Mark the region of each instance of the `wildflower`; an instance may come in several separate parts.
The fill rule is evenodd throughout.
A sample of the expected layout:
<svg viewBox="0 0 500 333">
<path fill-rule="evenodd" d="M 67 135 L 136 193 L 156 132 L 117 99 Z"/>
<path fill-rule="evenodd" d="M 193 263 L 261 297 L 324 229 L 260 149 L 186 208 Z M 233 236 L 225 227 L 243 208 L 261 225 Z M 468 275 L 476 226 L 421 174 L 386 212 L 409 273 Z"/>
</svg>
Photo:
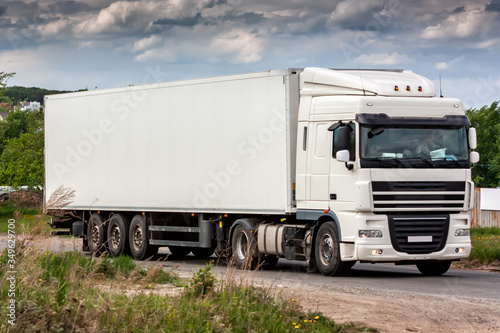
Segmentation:
<svg viewBox="0 0 500 333">
<path fill-rule="evenodd" d="M 294 321 L 292 324 L 292 325 L 296 326 L 297 325 Z"/>
<path fill-rule="evenodd" d="M 40 278 L 37 280 L 40 282 L 44 281 Z"/>
<path fill-rule="evenodd" d="M 299 329 L 300 327 L 300 325 L 296 325 L 295 328 L 295 329 Z"/>
<path fill-rule="evenodd" d="M 314 319 L 317 320 L 321 317 L 318 316 L 315 316 Z"/>
<path fill-rule="evenodd" d="M 305 323 L 309 321 L 307 320 L 306 318 L 304 321 Z"/>
</svg>

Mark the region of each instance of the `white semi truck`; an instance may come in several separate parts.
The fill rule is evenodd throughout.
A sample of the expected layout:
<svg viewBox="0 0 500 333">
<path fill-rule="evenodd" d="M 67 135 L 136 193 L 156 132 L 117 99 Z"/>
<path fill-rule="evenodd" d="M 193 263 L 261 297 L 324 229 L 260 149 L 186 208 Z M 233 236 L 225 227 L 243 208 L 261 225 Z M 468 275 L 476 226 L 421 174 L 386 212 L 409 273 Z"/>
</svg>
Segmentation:
<svg viewBox="0 0 500 333">
<path fill-rule="evenodd" d="M 45 97 L 45 205 L 53 215 L 53 228 L 69 228 L 73 235 L 82 237 L 84 246 L 94 253 L 109 252 L 112 256 L 128 253 L 139 260 L 149 257 L 165 246 L 175 255 L 193 254 L 200 257 L 230 254 L 238 267 L 253 267 L 257 261 L 272 267 L 279 258 L 308 261 L 311 269 L 317 268 L 324 276 L 344 273 L 357 262 L 415 264 L 423 274 L 438 275 L 447 272 L 452 261 L 468 258 L 471 248 L 469 233 L 474 184 L 471 180 L 471 166 L 479 160 L 475 133 L 458 99 L 436 97 L 434 86 L 431 81 L 410 71 L 396 70 L 336 70 L 319 68 L 277 70 L 248 74 L 55 95 Z M 69 204 L 59 197 L 64 193 L 74 196 Z"/>
</svg>

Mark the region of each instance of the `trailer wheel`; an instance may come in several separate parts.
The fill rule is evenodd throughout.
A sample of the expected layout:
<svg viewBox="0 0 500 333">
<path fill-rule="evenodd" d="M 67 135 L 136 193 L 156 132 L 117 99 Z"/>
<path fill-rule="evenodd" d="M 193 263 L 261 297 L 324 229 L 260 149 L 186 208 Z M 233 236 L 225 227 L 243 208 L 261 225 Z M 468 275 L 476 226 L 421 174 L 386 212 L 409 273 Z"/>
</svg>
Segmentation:
<svg viewBox="0 0 500 333">
<path fill-rule="evenodd" d="M 441 261 L 437 262 L 427 262 L 419 263 L 416 265 L 418 269 L 423 275 L 430 276 L 438 276 L 446 273 L 449 269 L 451 265 L 451 261 Z"/>
<path fill-rule="evenodd" d="M 157 254 L 158 250 L 158 246 L 153 246 L 149 245 L 147 234 L 147 226 L 145 221 L 142 215 L 135 215 L 132 220 L 130 224 L 129 231 L 129 243 L 130 251 L 133 257 L 137 260 L 143 260 Z"/>
<path fill-rule="evenodd" d="M 112 257 L 116 257 L 122 254 L 127 254 L 129 251 L 128 233 L 129 231 L 129 223 L 128 219 L 124 216 L 120 214 L 114 214 L 111 218 L 108 225 L 107 229 L 108 229 L 107 235 L 108 239 L 108 250 Z"/>
<path fill-rule="evenodd" d="M 169 250 L 172 254 L 174 256 L 184 256 L 190 253 L 191 252 L 191 248 L 187 247 L 175 246 L 168 246 Z"/>
<path fill-rule="evenodd" d="M 236 266 L 241 269 L 251 269 L 255 267 L 255 258 L 254 254 L 256 250 L 255 242 L 251 234 L 251 231 L 247 229 L 244 225 L 240 224 L 235 229 L 232 236 L 231 248 L 232 250 L 232 257 Z"/>
<path fill-rule="evenodd" d="M 105 222 L 101 215 L 94 213 L 91 217 L 88 223 L 87 233 L 88 247 L 91 254 L 97 256 L 106 252 L 106 246 L 105 242 L 106 238 L 106 227 Z"/>
<path fill-rule="evenodd" d="M 318 270 L 324 275 L 330 276 L 342 274 L 346 272 L 352 267 L 352 263 L 348 262 L 341 262 L 340 249 L 337 229 L 334 223 L 330 222 L 326 222 L 320 227 L 316 236 L 315 251 L 315 260 Z"/>
</svg>

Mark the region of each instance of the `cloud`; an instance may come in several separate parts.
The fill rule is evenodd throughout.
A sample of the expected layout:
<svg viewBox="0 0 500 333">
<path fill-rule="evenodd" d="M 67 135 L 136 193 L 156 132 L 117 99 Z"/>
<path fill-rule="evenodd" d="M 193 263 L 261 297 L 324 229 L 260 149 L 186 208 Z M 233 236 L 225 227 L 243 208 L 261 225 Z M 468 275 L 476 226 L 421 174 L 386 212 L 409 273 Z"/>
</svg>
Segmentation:
<svg viewBox="0 0 500 333">
<path fill-rule="evenodd" d="M 436 63 L 436 64 L 435 68 L 439 70 L 444 70 L 448 69 L 458 63 L 464 60 L 466 58 L 463 55 L 459 57 L 452 60 L 448 62 L 442 62 Z"/>
<path fill-rule="evenodd" d="M 487 6 L 486 4 L 485 10 L 487 11 L 496 12 L 500 12 L 500 0 L 492 0 Z"/>
<path fill-rule="evenodd" d="M 135 60 L 139 62 L 146 62 L 152 60 L 161 60 L 164 62 L 174 63 L 177 59 L 177 55 L 176 54 L 173 50 L 173 48 L 165 47 L 161 48 L 148 50 L 140 54 L 135 57 Z"/>
<path fill-rule="evenodd" d="M 132 49 L 133 53 L 134 52 L 142 51 L 161 42 L 161 38 L 157 35 L 152 35 L 152 36 L 138 40 L 139 41 L 134 42 Z"/>
<path fill-rule="evenodd" d="M 145 1 L 118 1 L 103 9 L 99 13 L 88 18 L 76 25 L 75 32 L 85 35 L 96 35 L 108 33 L 119 33 L 142 32 L 151 30 L 154 24 L 159 25 L 172 25 L 191 26 L 196 24 L 201 12 L 205 8 L 214 6 L 213 0 L 179 0 L 161 1 L 147 0 Z"/>
<path fill-rule="evenodd" d="M 242 30 L 236 29 L 216 36 L 212 41 L 210 47 L 212 51 L 213 51 L 221 57 L 233 63 L 251 63 L 260 61 L 263 57 L 262 52 L 264 49 L 264 40 L 256 35 L 252 33 Z"/>
<path fill-rule="evenodd" d="M 500 45 L 500 38 L 493 38 L 489 39 L 470 42 L 468 46 L 474 49 L 489 49 L 494 47 Z"/>
<path fill-rule="evenodd" d="M 335 9 L 330 16 L 330 21 L 333 25 L 337 25 L 349 28 L 357 28 L 364 27 L 365 24 L 373 19 L 374 14 L 381 12 L 384 8 L 384 1 L 380 0 L 345 0 L 340 2 L 339 2 Z"/>
<path fill-rule="evenodd" d="M 395 52 L 391 54 L 386 53 L 380 54 L 374 54 L 366 55 L 368 54 L 363 54 L 352 60 L 355 63 L 373 65 L 395 65 L 410 61 L 410 59 L 408 56 Z"/>
<path fill-rule="evenodd" d="M 494 24 L 497 14 L 485 12 L 481 9 L 475 8 L 450 15 L 443 21 L 435 25 L 427 26 L 420 35 L 421 38 L 435 40 L 439 39 L 462 38 L 469 38 L 488 31 Z"/>
</svg>

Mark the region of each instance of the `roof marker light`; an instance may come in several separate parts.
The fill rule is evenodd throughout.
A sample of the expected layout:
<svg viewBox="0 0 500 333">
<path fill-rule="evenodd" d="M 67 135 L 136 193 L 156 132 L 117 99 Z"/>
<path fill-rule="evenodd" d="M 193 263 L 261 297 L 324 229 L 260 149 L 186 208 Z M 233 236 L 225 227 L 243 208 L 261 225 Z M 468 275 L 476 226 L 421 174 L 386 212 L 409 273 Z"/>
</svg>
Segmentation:
<svg viewBox="0 0 500 333">
<path fill-rule="evenodd" d="M 399 91 L 399 87 L 396 85 L 394 89 L 395 91 Z"/>
<path fill-rule="evenodd" d="M 408 91 L 412 90 L 411 89 L 409 85 L 406 87 L 407 92 Z"/>
<path fill-rule="evenodd" d="M 423 90 L 423 89 L 420 85 L 418 88 L 419 93 L 420 92 L 424 91 Z"/>
</svg>

